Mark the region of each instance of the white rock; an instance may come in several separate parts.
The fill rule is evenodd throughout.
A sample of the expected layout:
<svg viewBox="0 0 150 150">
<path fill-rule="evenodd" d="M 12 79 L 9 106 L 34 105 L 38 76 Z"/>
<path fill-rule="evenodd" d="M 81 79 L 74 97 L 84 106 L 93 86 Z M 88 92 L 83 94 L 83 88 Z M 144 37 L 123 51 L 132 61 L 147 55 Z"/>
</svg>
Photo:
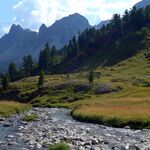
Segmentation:
<svg viewBox="0 0 150 150">
<path fill-rule="evenodd" d="M 38 143 L 36 144 L 35 145 L 36 150 L 37 149 L 41 149 L 42 147 L 42 145 Z"/>
<path fill-rule="evenodd" d="M 6 138 L 14 138 L 14 136 L 13 135 L 10 135 L 6 136 Z"/>
</svg>

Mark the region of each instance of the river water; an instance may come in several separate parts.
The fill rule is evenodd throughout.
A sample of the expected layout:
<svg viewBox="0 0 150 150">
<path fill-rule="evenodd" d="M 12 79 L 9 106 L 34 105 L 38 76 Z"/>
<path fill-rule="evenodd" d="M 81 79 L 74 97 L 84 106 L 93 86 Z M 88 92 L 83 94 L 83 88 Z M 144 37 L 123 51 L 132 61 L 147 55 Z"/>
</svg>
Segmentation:
<svg viewBox="0 0 150 150">
<path fill-rule="evenodd" d="M 83 123 L 73 120 L 70 114 L 70 110 L 63 109 L 49 108 L 35 108 L 25 114 L 37 113 L 39 116 L 39 121 L 27 123 L 22 121 L 23 115 L 15 116 L 6 119 L 0 123 L 0 150 L 32 150 L 37 149 L 44 150 L 48 149 L 48 146 L 60 141 L 64 141 L 69 144 L 72 150 L 128 150 L 128 149 L 132 150 L 137 149 L 146 150 L 150 149 L 150 130 L 142 130 L 120 129 L 114 128 L 93 124 L 87 123 Z M 10 127 L 3 127 L 8 126 Z"/>
</svg>

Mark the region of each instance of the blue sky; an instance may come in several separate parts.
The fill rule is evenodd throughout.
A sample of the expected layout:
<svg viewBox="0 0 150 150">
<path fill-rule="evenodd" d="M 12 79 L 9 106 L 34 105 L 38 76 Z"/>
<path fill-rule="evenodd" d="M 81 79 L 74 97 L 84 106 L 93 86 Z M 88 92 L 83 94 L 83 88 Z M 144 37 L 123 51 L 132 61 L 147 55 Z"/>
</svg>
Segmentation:
<svg viewBox="0 0 150 150">
<path fill-rule="evenodd" d="M 62 17 L 67 16 L 76 12 L 77 12 L 86 17 L 89 21 L 91 25 L 93 25 L 97 24 L 102 20 L 106 20 L 111 18 L 113 13 L 123 13 L 125 9 L 130 9 L 133 5 L 142 0 L 0 0 L 0 37 L 4 34 L 8 32 L 12 24 L 19 24 L 24 28 L 29 28 L 33 30 L 38 31 L 39 28 L 42 23 L 45 23 L 48 27 L 52 24 L 57 20 L 61 19 Z"/>
<path fill-rule="evenodd" d="M 8 22 L 12 19 L 14 14 L 13 15 L 12 6 L 15 5 L 15 3 L 16 3 L 20 0 L 16 1 L 18 0 L 9 0 L 11 1 L 7 0 L 1 0 L 0 3 L 0 12 L 1 10 L 0 17 L 0 24 L 7 22 Z"/>
</svg>

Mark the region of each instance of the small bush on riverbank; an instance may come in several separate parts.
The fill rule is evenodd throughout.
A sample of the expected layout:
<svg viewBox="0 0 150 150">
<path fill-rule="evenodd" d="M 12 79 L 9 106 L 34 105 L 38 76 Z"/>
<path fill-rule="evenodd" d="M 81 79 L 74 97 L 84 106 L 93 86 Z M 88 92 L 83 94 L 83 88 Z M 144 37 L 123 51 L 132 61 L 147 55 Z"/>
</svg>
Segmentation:
<svg viewBox="0 0 150 150">
<path fill-rule="evenodd" d="M 63 143 L 59 143 L 55 144 L 48 149 L 50 150 L 71 150 L 69 146 L 67 144 Z"/>
<path fill-rule="evenodd" d="M 33 121 L 37 121 L 38 117 L 39 118 L 37 114 L 33 114 L 29 115 L 25 115 L 23 118 L 23 120 L 29 122 Z"/>
</svg>

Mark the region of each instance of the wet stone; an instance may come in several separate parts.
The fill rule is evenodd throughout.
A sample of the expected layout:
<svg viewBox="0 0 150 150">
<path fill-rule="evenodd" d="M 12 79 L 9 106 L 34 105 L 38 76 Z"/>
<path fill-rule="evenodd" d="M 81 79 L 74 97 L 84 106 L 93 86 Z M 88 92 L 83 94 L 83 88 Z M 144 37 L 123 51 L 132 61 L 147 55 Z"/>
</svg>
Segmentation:
<svg viewBox="0 0 150 150">
<path fill-rule="evenodd" d="M 12 125 L 9 123 L 4 123 L 4 125 L 2 126 L 6 127 L 10 127 Z"/>
</svg>

